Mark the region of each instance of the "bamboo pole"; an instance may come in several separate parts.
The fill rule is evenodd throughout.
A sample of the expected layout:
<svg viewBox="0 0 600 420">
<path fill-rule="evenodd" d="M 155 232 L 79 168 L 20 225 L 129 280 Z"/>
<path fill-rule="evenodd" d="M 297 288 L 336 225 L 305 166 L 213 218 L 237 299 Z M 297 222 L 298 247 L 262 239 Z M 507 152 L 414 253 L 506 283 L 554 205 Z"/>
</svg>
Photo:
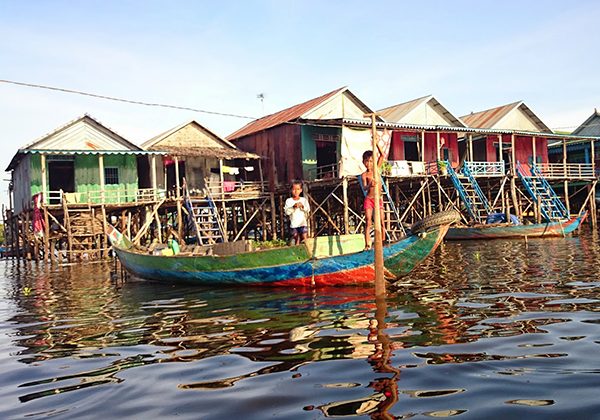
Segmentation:
<svg viewBox="0 0 600 420">
<path fill-rule="evenodd" d="M 468 141 L 469 159 L 470 161 L 474 161 L 473 152 L 473 137 L 472 133 L 469 133 L 468 136 Z"/>
<path fill-rule="evenodd" d="M 44 256 L 47 261 L 51 262 L 50 246 L 49 239 L 50 231 L 49 226 L 49 222 L 48 209 L 43 198 L 41 203 L 43 211 L 44 217 Z"/>
<path fill-rule="evenodd" d="M 594 182 L 592 186 L 592 198 L 590 202 L 590 206 L 592 211 L 592 219 L 591 217 L 592 227 L 595 229 L 597 226 L 597 213 L 595 197 L 596 189 L 596 182 Z M 595 155 L 594 140 L 590 140 L 591 150 L 591 155 L 592 173 L 595 178 Z"/>
<path fill-rule="evenodd" d="M 175 167 L 176 189 L 176 195 L 177 217 L 177 232 L 179 237 L 181 238 L 183 234 L 183 226 L 182 205 L 180 185 L 179 161 L 178 156 L 175 156 Z"/>
<path fill-rule="evenodd" d="M 146 218 L 144 225 L 143 225 L 137 233 L 135 238 L 131 241 L 135 244 L 139 244 L 142 237 L 146 232 L 149 227 L 153 221 L 159 209 L 162 205 L 166 199 L 162 199 L 159 203 L 155 205 L 153 210 L 150 216 Z M 178 236 L 181 238 L 181 235 Z"/>
<path fill-rule="evenodd" d="M 103 256 L 104 258 L 108 258 L 108 243 L 107 226 L 108 228 L 106 209 L 104 204 L 101 205 L 101 210 L 103 226 L 103 233 L 104 231 L 102 242 L 103 250 Z"/>
<path fill-rule="evenodd" d="M 372 132 L 373 166 L 374 202 L 374 228 L 375 232 L 374 251 L 375 285 L 375 292 L 376 296 L 380 296 L 385 295 L 386 289 L 384 274 L 383 247 L 382 241 L 381 216 L 380 199 L 381 201 L 381 180 L 379 172 L 379 150 L 376 126 L 376 113 L 366 114 L 371 117 Z"/>
</svg>

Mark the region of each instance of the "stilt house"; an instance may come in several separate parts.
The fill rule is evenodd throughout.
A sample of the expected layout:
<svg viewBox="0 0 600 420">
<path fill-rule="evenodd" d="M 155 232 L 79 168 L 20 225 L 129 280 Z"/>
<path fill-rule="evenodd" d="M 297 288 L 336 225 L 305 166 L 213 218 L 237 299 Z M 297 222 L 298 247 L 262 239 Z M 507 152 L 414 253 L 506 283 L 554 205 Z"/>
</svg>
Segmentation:
<svg viewBox="0 0 600 420">
<path fill-rule="evenodd" d="M 311 180 L 333 178 L 350 174 L 357 174 L 363 171 L 361 155 L 367 149 L 371 149 L 371 135 L 368 127 L 357 130 L 344 126 L 343 120 L 347 118 L 364 120 L 364 114 L 373 112 L 347 88 L 343 87 L 318 97 L 256 120 L 241 128 L 226 138 L 242 149 L 258 154 L 266 160 L 266 178 L 275 184 L 288 184 L 291 179 Z"/>
<path fill-rule="evenodd" d="M 470 136 L 464 144 L 464 148 L 469 150 L 470 160 L 478 162 L 501 162 L 505 165 L 511 161 L 511 166 L 519 162 L 526 171 L 534 161 L 538 164 L 548 163 L 548 138 L 543 134 L 553 134 L 552 130 L 526 105 L 521 101 L 506 105 L 462 116 L 461 119 L 468 127 L 480 129 L 488 129 L 500 132 L 506 130 L 513 133 Z"/>
<path fill-rule="evenodd" d="M 90 203 L 124 203 L 137 201 L 140 197 L 149 192 L 139 188 L 138 180 L 138 158 L 146 152 L 88 115 L 84 115 L 19 149 L 12 159 L 6 170 L 11 172 L 10 188 L 13 212 L 15 215 L 32 208 L 32 197 L 41 192 L 43 203 L 50 205 L 62 205 L 64 199 L 67 204 Z"/>
<path fill-rule="evenodd" d="M 430 95 L 382 109 L 377 112 L 386 122 L 410 125 L 414 125 L 415 129 L 393 130 L 389 158 L 399 170 L 398 175 L 407 175 L 418 174 L 424 163 L 442 160 L 449 161 L 454 168 L 459 167 L 460 157 L 458 143 L 458 129 L 467 127 L 462 121 L 450 113 L 434 96 Z M 439 129 L 425 131 L 416 128 L 425 126 L 439 126 Z"/>
</svg>

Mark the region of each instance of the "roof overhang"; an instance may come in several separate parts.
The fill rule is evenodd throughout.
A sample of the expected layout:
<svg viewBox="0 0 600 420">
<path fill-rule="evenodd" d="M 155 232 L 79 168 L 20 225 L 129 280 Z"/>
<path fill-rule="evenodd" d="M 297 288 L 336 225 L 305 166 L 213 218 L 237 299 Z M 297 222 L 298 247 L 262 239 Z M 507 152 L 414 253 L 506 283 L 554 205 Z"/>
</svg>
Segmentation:
<svg viewBox="0 0 600 420">
<path fill-rule="evenodd" d="M 132 155 L 164 155 L 168 153 L 160 151 L 129 150 L 73 150 L 41 149 L 19 149 L 12 159 L 5 171 L 9 171 L 14 169 L 25 155 L 30 154 L 38 154 L 47 156 L 56 155 Z"/>
</svg>

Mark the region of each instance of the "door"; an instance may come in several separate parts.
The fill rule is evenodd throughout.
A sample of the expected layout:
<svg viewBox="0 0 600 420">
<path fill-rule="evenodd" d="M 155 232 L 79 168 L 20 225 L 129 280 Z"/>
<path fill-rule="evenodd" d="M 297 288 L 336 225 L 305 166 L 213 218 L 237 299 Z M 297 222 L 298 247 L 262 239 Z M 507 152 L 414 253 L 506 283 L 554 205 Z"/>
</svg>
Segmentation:
<svg viewBox="0 0 600 420">
<path fill-rule="evenodd" d="M 48 166 L 49 190 L 55 192 L 61 190 L 66 193 L 71 193 L 75 192 L 74 167 L 74 160 L 50 160 L 47 164 Z M 60 204 L 60 199 L 57 194 L 52 194 L 50 198 L 50 204 Z"/>
<path fill-rule="evenodd" d="M 166 174 L 167 190 L 171 191 L 175 191 L 177 183 L 176 180 L 175 162 L 171 162 L 166 164 Z M 183 180 L 185 177 L 185 161 L 179 161 L 179 185 L 183 187 Z"/>
</svg>

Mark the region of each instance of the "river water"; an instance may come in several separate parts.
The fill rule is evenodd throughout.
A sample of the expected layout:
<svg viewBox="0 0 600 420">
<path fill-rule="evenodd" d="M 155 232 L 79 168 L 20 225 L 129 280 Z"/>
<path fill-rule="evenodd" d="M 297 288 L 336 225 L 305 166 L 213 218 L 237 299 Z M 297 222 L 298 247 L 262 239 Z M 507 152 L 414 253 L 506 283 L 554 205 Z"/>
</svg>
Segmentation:
<svg viewBox="0 0 600 420">
<path fill-rule="evenodd" d="M 596 234 L 584 233 L 579 237 L 522 241 L 481 241 L 444 244 L 431 259 L 407 277 L 389 287 L 387 299 L 375 302 L 372 289 L 363 287 L 320 289 L 229 288 L 223 289 L 164 285 L 131 279 L 123 280 L 105 263 L 57 267 L 0 261 L 0 418 L 174 418 L 315 419 L 331 417 L 414 418 L 448 417 L 480 419 L 535 419 L 600 418 L 600 300 L 600 240 Z"/>
</svg>

